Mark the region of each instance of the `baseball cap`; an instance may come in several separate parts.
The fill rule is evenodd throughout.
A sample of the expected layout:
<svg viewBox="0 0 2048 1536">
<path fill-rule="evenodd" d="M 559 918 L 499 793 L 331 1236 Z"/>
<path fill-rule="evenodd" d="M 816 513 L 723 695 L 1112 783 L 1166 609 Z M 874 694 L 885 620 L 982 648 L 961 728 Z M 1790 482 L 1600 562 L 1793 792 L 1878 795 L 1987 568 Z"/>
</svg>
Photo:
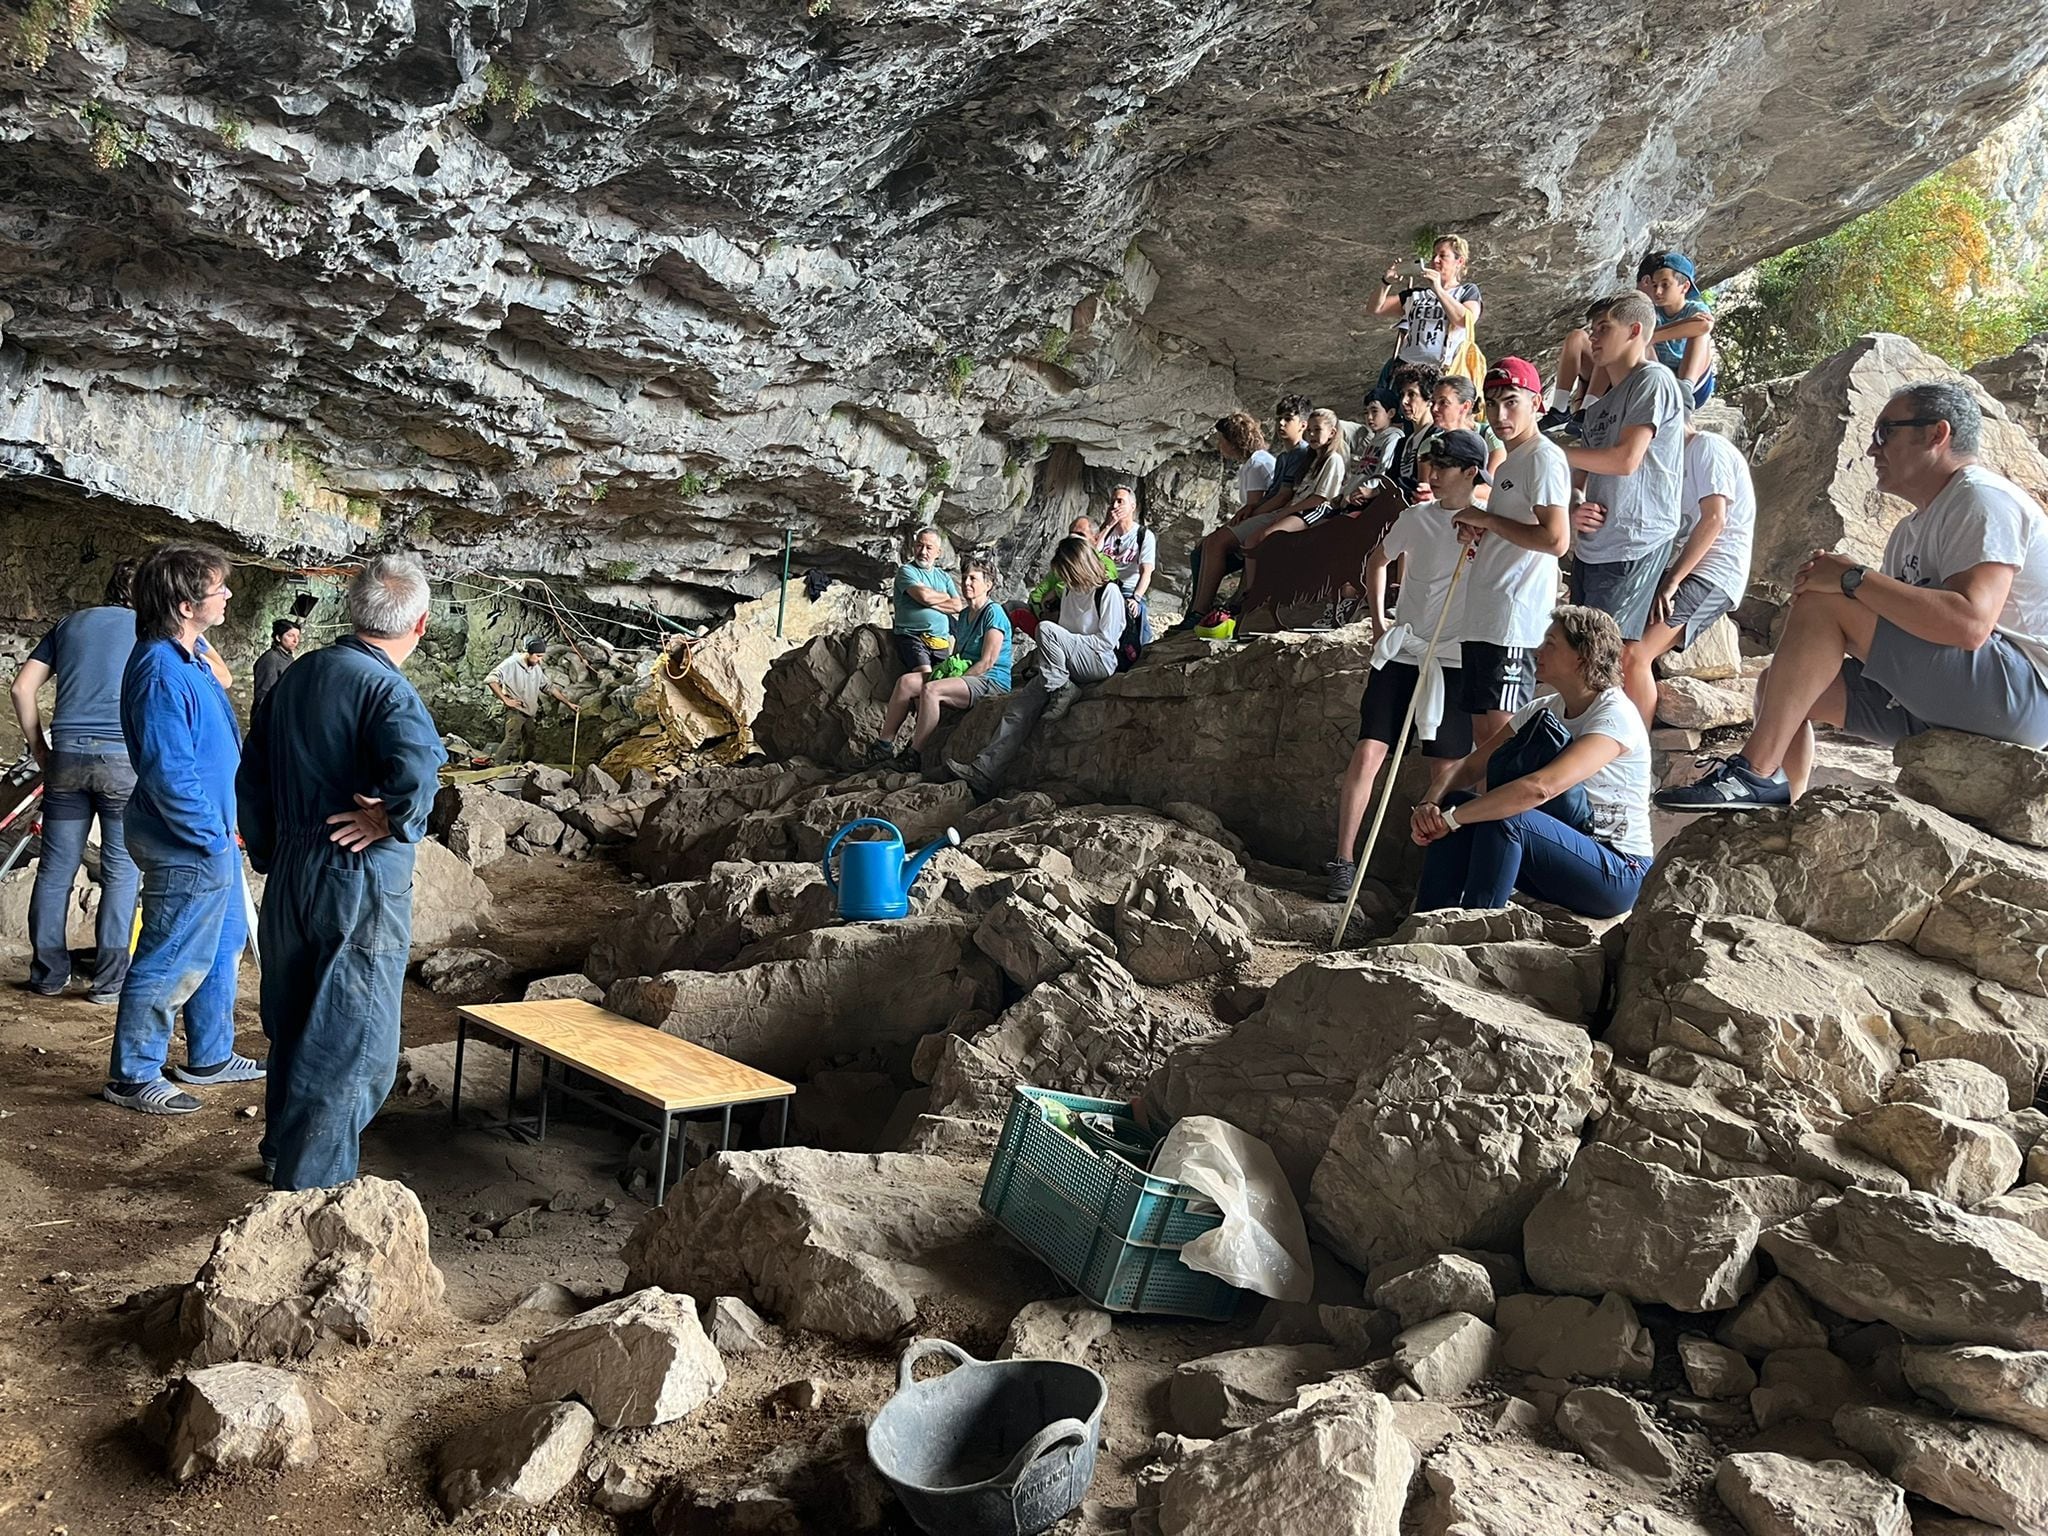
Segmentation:
<svg viewBox="0 0 2048 1536">
<path fill-rule="evenodd" d="M 1455 429 L 1438 435 L 1420 454 L 1423 460 L 1446 466 L 1477 469 L 1481 483 L 1492 484 L 1492 477 L 1486 468 L 1490 455 L 1486 442 L 1478 433 L 1464 429 Z"/>
<path fill-rule="evenodd" d="M 1510 356 L 1497 359 L 1484 376 L 1482 394 L 1501 387 L 1513 387 L 1538 395 L 1542 393 L 1540 373 L 1533 364 L 1519 357 Z"/>
<path fill-rule="evenodd" d="M 1367 405 L 1379 405 L 1391 414 L 1398 414 L 1400 404 L 1398 395 L 1392 389 L 1377 389 L 1367 393 L 1366 400 Z"/>
<path fill-rule="evenodd" d="M 1688 257 L 1678 251 L 1653 251 L 1645 259 L 1638 276 L 1646 277 L 1660 270 L 1669 269 L 1683 277 L 1692 290 L 1697 291 L 1696 266 Z"/>
</svg>

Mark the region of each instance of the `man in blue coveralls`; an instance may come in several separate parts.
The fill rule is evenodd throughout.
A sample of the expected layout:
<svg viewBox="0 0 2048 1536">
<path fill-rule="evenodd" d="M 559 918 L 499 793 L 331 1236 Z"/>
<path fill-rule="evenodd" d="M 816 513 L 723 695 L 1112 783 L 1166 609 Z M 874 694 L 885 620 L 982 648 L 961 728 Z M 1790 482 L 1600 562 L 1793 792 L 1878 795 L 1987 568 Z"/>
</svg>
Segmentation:
<svg viewBox="0 0 2048 1536">
<path fill-rule="evenodd" d="M 263 1159 L 273 1186 L 280 1190 L 332 1187 L 356 1177 L 360 1135 L 393 1085 L 399 1052 L 401 991 L 410 947 L 413 869 L 446 754 L 424 702 L 399 670 L 425 633 L 429 604 L 428 578 L 415 559 L 388 555 L 372 559 L 351 581 L 345 601 L 353 633 L 297 661 L 279 680 L 254 718 L 237 781 L 243 835 L 254 867 L 268 874 L 258 929 L 262 974 L 260 1012 L 271 1046 Z"/>
<path fill-rule="evenodd" d="M 265 1067 L 232 1051 L 238 960 L 246 938 L 242 859 L 235 841 L 235 784 L 240 738 L 234 707 L 205 656 L 204 632 L 223 621 L 229 597 L 227 556 L 205 545 L 171 544 L 158 548 L 138 568 L 131 583 L 136 643 L 126 663 L 120 702 L 121 725 L 136 784 L 123 816 L 127 849 L 141 873 L 142 925 L 134 957 L 119 997 L 106 1100 L 157 1116 L 191 1113 L 202 1105 L 165 1077 L 165 1062 L 179 1011 L 184 1011 L 188 1065 L 169 1069 L 181 1085 L 210 1085 L 260 1080 Z"/>
</svg>

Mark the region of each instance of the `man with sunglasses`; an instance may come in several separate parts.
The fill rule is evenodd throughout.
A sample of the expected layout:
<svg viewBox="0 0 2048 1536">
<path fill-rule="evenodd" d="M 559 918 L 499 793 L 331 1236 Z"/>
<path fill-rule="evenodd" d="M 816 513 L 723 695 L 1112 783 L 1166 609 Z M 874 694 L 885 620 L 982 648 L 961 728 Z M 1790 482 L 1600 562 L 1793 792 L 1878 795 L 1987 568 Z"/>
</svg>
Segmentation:
<svg viewBox="0 0 2048 1536">
<path fill-rule="evenodd" d="M 1983 415 L 1965 384 L 1945 381 L 1908 386 L 1891 396 L 1875 421 L 1869 448 L 1879 489 L 1907 500 L 1914 510 L 1893 529 L 1877 572 L 1838 552 L 1817 551 L 1800 571 L 1780 646 L 1760 688 L 1757 721 L 1744 747 L 1693 785 L 1663 791 L 1654 798 L 1673 811 L 1740 810 L 1791 803 L 1803 793 L 1811 775 L 1815 721 L 1885 745 L 1936 727 L 2037 747 L 2048 744 L 2048 517 L 2022 488 L 1977 462 Z"/>
</svg>

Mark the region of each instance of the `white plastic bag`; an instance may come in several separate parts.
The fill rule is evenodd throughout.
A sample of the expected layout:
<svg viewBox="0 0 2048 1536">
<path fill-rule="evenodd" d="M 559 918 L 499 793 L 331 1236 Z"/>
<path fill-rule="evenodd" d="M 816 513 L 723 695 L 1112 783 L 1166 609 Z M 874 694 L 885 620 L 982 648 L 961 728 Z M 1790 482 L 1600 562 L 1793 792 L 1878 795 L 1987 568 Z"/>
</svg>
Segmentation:
<svg viewBox="0 0 2048 1536">
<path fill-rule="evenodd" d="M 1184 1244 L 1179 1256 L 1189 1268 L 1216 1276 L 1242 1288 L 1285 1301 L 1306 1302 L 1313 1293 L 1313 1271 L 1304 1224 L 1296 1201 L 1274 1154 L 1264 1142 L 1215 1117 L 1191 1116 L 1176 1122 L 1162 1142 L 1150 1170 L 1155 1177 L 1177 1180 L 1203 1196 L 1223 1213 L 1220 1227 Z"/>
</svg>

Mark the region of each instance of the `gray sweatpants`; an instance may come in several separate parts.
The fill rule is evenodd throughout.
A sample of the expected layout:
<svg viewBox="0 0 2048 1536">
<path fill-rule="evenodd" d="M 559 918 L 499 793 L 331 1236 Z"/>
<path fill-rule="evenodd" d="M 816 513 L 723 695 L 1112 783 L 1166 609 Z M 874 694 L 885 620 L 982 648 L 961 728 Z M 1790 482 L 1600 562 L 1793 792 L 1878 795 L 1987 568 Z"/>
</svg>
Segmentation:
<svg viewBox="0 0 2048 1536">
<path fill-rule="evenodd" d="M 1103 681 L 1114 674 L 1116 665 L 1115 649 L 1100 636 L 1076 634 L 1055 623 L 1041 623 L 1035 637 L 1046 687 L 1051 691 L 1067 684 Z"/>
</svg>

